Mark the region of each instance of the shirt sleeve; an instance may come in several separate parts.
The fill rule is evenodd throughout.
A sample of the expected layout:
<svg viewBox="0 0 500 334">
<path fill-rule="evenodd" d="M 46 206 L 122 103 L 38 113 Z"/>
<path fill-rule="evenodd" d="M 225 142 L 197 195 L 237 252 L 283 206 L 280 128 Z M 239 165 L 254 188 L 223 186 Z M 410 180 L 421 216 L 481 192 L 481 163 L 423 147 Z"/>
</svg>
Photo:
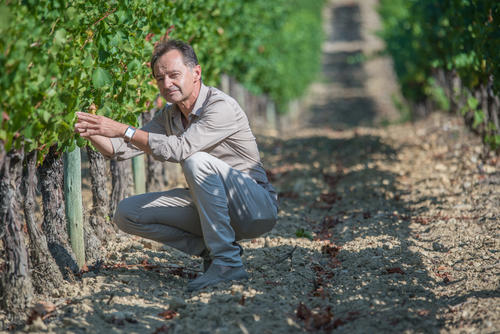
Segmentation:
<svg viewBox="0 0 500 334">
<path fill-rule="evenodd" d="M 149 133 L 149 145 L 156 160 L 167 161 L 181 162 L 193 154 L 200 151 L 205 151 L 238 131 L 238 126 L 234 109 L 230 106 L 228 102 L 222 99 L 218 99 L 206 105 L 199 117 L 194 119 L 188 128 L 179 136 L 172 135 L 168 136 L 158 133 Z"/>
<path fill-rule="evenodd" d="M 129 159 L 144 153 L 143 151 L 139 149 L 135 146 L 130 143 L 126 143 L 123 138 L 118 137 L 116 138 L 110 138 L 114 151 L 114 153 L 111 159 L 124 160 Z M 152 134 L 156 134 L 166 136 L 165 125 L 165 116 L 166 112 L 164 108 L 155 114 L 155 115 L 151 121 L 147 123 L 139 129 L 149 132 L 149 137 Z"/>
</svg>

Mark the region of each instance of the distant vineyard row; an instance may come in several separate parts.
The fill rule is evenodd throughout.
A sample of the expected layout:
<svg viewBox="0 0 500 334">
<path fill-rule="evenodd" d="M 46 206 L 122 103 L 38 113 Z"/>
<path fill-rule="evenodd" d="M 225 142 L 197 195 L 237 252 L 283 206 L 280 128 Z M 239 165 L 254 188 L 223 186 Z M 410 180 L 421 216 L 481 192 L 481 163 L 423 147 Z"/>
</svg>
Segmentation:
<svg viewBox="0 0 500 334">
<path fill-rule="evenodd" d="M 414 111 L 429 109 L 429 102 L 441 109 L 460 112 L 465 118 L 468 125 L 475 131 L 482 135 L 485 142 L 493 149 L 500 149 L 500 100 L 500 3 L 496 0 L 381 0 L 379 9 L 383 22 L 382 35 L 392 56 L 405 98 L 412 102 Z"/>
<path fill-rule="evenodd" d="M 0 92 L 0 103 L 2 114 L 0 126 L 0 139 L 6 151 L 23 143 L 26 152 L 36 149 L 42 150 L 41 159 L 52 144 L 57 144 L 61 151 L 75 146 L 75 135 L 72 130 L 75 112 L 97 105 L 97 112 L 131 124 L 135 124 L 138 113 L 146 110 L 156 94 L 148 63 L 154 44 L 168 31 L 170 37 L 190 41 L 197 52 L 203 67 L 203 78 L 207 84 L 216 85 L 223 72 L 232 75 L 254 93 L 269 95 L 283 112 L 288 101 L 301 95 L 319 69 L 321 37 L 321 10 L 324 0 L 251 0 L 245 1 L 217 0 L 161 1 L 125 0 L 103 2 L 94 0 L 37 0 L 5 2 L 0 5 Z"/>
</svg>

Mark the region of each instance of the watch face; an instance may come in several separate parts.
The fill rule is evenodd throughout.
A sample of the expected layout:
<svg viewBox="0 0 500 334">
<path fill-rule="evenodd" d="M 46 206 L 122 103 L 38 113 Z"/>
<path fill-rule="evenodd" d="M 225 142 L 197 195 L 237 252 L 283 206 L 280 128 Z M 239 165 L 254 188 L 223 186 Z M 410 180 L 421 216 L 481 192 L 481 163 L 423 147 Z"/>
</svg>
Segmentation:
<svg viewBox="0 0 500 334">
<path fill-rule="evenodd" d="M 130 141 L 135 133 L 136 129 L 132 127 L 128 127 L 124 135 L 124 138 L 126 142 Z"/>
</svg>

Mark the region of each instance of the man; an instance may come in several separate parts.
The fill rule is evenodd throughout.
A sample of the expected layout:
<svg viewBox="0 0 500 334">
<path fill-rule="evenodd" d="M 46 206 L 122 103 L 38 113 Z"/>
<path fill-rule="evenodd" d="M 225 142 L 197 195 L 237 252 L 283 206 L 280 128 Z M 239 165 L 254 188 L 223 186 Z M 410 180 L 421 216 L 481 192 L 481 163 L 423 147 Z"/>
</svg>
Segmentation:
<svg viewBox="0 0 500 334">
<path fill-rule="evenodd" d="M 133 157 L 144 152 L 161 161 L 180 162 L 190 189 L 174 189 L 167 191 L 137 195 L 124 199 L 118 206 L 114 219 L 119 228 L 126 232 L 167 244 L 189 254 L 201 256 L 204 260 L 204 274 L 189 282 L 188 290 L 192 291 L 224 281 L 248 279 L 241 260 L 242 248 L 235 242 L 242 239 L 254 238 L 272 229 L 277 219 L 277 198 L 275 190 L 269 183 L 261 163 L 257 146 L 246 116 L 236 101 L 216 88 L 206 86 L 202 83 L 200 66 L 194 51 L 190 45 L 176 40 L 168 40 L 156 45 L 151 61 L 151 67 L 161 95 L 171 104 L 158 111 L 153 120 L 139 130 L 102 116 L 79 112 L 75 130 L 83 137 L 89 139 L 103 155 L 121 160 Z"/>
</svg>

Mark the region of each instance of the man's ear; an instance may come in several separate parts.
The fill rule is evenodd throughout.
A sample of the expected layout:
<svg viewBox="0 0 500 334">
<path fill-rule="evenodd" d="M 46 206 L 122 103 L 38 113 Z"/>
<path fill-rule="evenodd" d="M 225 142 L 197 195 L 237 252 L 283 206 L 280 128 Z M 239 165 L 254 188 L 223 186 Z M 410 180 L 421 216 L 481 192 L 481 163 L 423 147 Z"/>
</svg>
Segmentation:
<svg viewBox="0 0 500 334">
<path fill-rule="evenodd" d="M 195 82 L 201 80 L 201 72 L 202 74 L 201 66 L 199 65 L 197 65 L 193 67 L 193 78 Z"/>
</svg>

